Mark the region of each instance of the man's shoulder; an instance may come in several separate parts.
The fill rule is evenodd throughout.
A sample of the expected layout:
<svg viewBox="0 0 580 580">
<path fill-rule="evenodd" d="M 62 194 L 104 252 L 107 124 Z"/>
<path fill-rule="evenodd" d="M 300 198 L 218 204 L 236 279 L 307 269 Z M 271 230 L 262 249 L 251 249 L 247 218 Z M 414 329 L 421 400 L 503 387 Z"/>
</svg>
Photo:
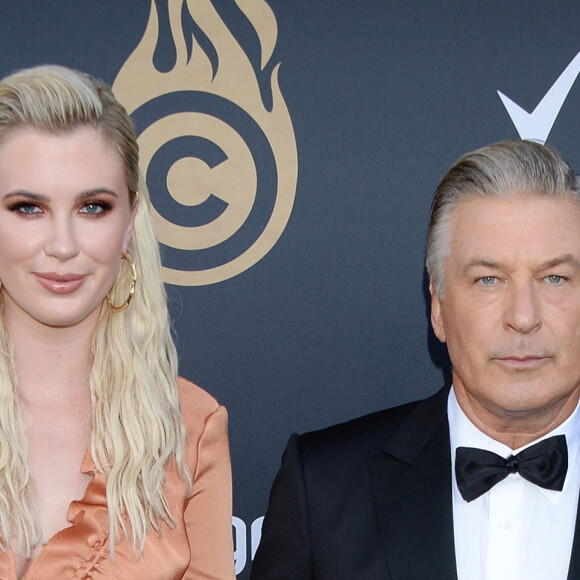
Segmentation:
<svg viewBox="0 0 580 580">
<path fill-rule="evenodd" d="M 306 433 L 299 437 L 298 443 L 302 457 L 308 461 L 320 461 L 323 456 L 330 461 L 339 460 L 340 457 L 351 457 L 381 450 L 400 429 L 403 424 L 415 423 L 415 416 L 424 414 L 424 409 L 440 408 L 448 390 L 444 388 L 428 398 L 403 404 L 376 412 L 319 430 Z"/>
<path fill-rule="evenodd" d="M 420 401 L 414 401 L 378 411 L 337 424 L 321 429 L 305 433 L 300 436 L 301 443 L 310 447 L 333 445 L 361 445 L 388 437 L 408 416 Z"/>
</svg>

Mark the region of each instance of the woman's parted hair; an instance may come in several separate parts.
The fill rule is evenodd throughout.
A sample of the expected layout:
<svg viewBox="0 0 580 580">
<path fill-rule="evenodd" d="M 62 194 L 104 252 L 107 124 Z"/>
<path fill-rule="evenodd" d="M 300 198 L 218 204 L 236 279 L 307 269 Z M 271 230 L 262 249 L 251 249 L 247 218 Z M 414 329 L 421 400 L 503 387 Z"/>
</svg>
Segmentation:
<svg viewBox="0 0 580 580">
<path fill-rule="evenodd" d="M 177 357 L 171 334 L 158 244 L 155 236 L 147 192 L 138 168 L 138 146 L 132 121 L 107 84 L 86 74 L 60 66 L 41 66 L 16 72 L 0 81 L 0 140 L 12 131 L 29 127 L 56 134 L 69 132 L 81 127 L 90 126 L 101 132 L 118 151 L 124 166 L 131 204 L 140 199 L 129 249 L 137 270 L 138 281 L 135 295 L 129 307 L 118 313 L 112 312 L 104 300 L 97 330 L 93 339 L 93 361 L 90 377 L 92 408 L 91 455 L 98 469 L 107 476 L 107 498 L 111 558 L 121 535 L 131 540 L 137 553 L 142 553 L 146 534 L 153 529 L 159 531 L 163 523 L 173 527 L 174 521 L 162 489 L 165 465 L 174 459 L 183 482 L 191 489 L 191 477 L 185 462 L 185 432 L 177 389 Z M 9 334 L 0 316 L 0 531 L 4 548 L 14 544 L 18 552 L 29 556 L 34 545 L 46 541 L 38 515 L 35 487 L 28 470 L 28 439 L 21 415 L 17 395 L 18 386 Z M 109 293 L 112 303 L 119 304 L 126 298 L 131 277 L 127 267 L 121 267 L 115 283 Z"/>
<path fill-rule="evenodd" d="M 515 195 L 525 195 L 561 199 L 567 196 L 575 197 L 580 203 L 580 179 L 554 148 L 527 140 L 515 140 L 496 143 L 467 154 L 458 159 L 441 181 L 434 194 L 428 231 L 426 255 L 426 266 L 430 281 L 433 285 L 438 296 L 442 299 L 444 294 L 443 278 L 445 261 L 450 251 L 450 235 L 448 225 L 449 218 L 453 210 L 461 200 L 470 197 L 506 198 Z"/>
</svg>

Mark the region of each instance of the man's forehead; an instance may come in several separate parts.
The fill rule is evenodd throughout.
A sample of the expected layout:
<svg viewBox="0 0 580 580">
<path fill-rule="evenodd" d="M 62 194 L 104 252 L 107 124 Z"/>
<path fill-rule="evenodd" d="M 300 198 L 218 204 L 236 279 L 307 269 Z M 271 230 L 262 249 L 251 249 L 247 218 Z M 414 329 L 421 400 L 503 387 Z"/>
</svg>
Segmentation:
<svg viewBox="0 0 580 580">
<path fill-rule="evenodd" d="M 499 259 L 482 254 L 474 256 L 460 264 L 462 273 L 469 273 L 471 270 L 479 268 L 496 269 L 504 269 L 512 264 L 505 262 Z M 575 255 L 571 253 L 566 253 L 562 254 L 556 254 L 542 261 L 539 261 L 533 264 L 535 269 L 541 271 L 564 265 L 566 265 L 580 271 L 580 255 Z"/>
<path fill-rule="evenodd" d="M 481 197 L 472 196 L 460 201 L 452 212 L 449 220 L 450 254 L 461 254 L 465 260 L 493 261 L 502 257 L 506 259 L 515 254 L 526 255 L 538 262 L 546 262 L 564 256 L 580 259 L 580 202 L 571 196 L 560 198 L 541 196 L 530 196 L 514 195 L 503 198 Z"/>
<path fill-rule="evenodd" d="M 529 191 L 517 191 L 513 192 L 507 192 L 500 195 L 468 194 L 456 202 L 449 215 L 450 221 L 477 220 L 489 212 L 494 212 L 499 206 L 504 214 L 518 214 L 525 208 L 539 205 L 549 208 L 559 209 L 565 207 L 569 210 L 577 209 L 580 213 L 580 198 L 575 196 L 571 193 L 567 195 L 552 195 L 541 192 Z M 550 219 L 550 213 L 544 215 L 545 219 Z"/>
</svg>

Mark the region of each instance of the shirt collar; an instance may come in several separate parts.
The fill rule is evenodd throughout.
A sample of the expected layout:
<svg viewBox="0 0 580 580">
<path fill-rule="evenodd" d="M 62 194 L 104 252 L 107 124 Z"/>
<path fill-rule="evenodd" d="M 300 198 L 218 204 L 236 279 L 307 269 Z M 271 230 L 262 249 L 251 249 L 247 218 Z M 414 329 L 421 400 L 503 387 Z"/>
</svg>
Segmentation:
<svg viewBox="0 0 580 580">
<path fill-rule="evenodd" d="M 552 431 L 522 447 L 514 450 L 507 446 L 491 438 L 476 427 L 465 414 L 459 405 L 452 386 L 448 399 L 448 414 L 453 473 L 455 468 L 455 456 L 457 447 L 463 446 L 468 447 L 474 447 L 490 451 L 505 458 L 549 437 L 562 434 L 566 436 L 568 451 L 568 467 L 564 488 L 569 484 L 570 478 L 571 466 L 575 466 L 578 458 L 578 450 L 580 442 L 580 413 L 578 404 L 570 416 L 560 425 Z M 537 487 L 553 504 L 557 503 L 560 497 L 560 492 Z"/>
</svg>

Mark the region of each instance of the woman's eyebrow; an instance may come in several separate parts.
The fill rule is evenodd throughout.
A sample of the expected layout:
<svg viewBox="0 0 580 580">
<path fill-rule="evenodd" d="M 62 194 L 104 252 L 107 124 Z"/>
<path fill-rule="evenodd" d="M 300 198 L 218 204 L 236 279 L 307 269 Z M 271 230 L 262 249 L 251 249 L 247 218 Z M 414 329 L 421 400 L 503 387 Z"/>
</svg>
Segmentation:
<svg viewBox="0 0 580 580">
<path fill-rule="evenodd" d="M 35 201 L 44 202 L 49 202 L 49 197 L 45 195 L 31 192 L 23 190 L 18 190 L 6 194 L 2 199 L 9 199 L 15 197 L 24 197 L 31 200 Z"/>
</svg>

